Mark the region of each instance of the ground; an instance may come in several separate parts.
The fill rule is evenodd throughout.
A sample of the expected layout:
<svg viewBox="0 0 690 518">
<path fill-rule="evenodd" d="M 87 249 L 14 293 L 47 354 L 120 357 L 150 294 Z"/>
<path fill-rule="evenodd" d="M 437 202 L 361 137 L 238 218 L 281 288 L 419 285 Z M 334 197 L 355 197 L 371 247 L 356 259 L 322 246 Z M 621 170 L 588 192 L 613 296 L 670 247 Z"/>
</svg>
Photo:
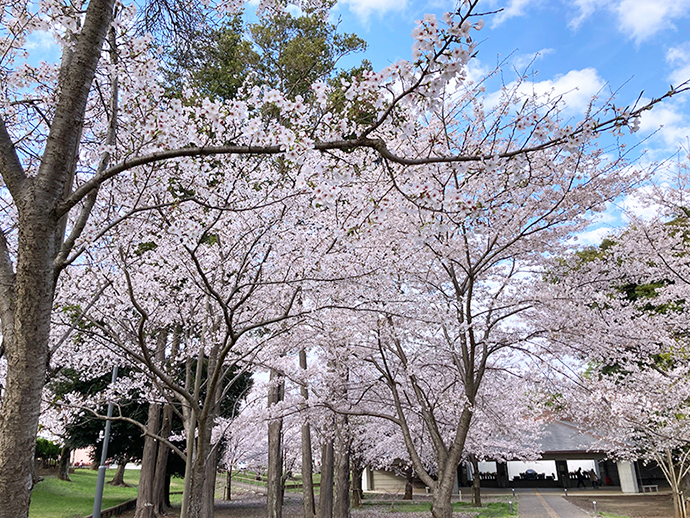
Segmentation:
<svg viewBox="0 0 690 518">
<path fill-rule="evenodd" d="M 214 518 L 266 518 L 266 497 L 248 490 L 242 490 L 235 487 L 232 502 L 217 502 Z M 386 510 L 352 510 L 353 518 L 428 518 L 429 513 L 391 513 Z M 286 492 L 283 510 L 283 518 L 302 518 L 302 508 L 301 495 Z M 170 510 L 168 518 L 179 518 L 179 508 Z M 454 518 L 471 518 L 476 514 L 454 513 Z M 134 510 L 124 514 L 121 518 L 133 518 Z"/>
<path fill-rule="evenodd" d="M 634 518 L 668 518 L 674 516 L 671 495 L 667 492 L 656 494 L 623 494 L 618 491 L 583 491 L 574 496 L 572 489 L 568 500 L 582 508 L 586 512 L 591 513 L 593 509 L 592 501 L 596 500 L 599 511 L 613 513 L 620 516 Z M 234 486 L 233 493 L 234 500 L 230 502 L 218 502 L 214 518 L 264 518 L 266 514 L 266 497 L 248 489 L 244 489 Z M 353 518 L 428 518 L 429 513 L 390 513 L 385 509 L 373 510 L 353 510 Z M 283 518 L 302 518 L 301 498 L 299 494 L 286 493 Z M 498 498 L 511 498 L 505 490 L 482 489 L 482 493 L 487 499 Z M 172 509 L 168 518 L 179 518 L 179 509 Z M 473 515 L 455 513 L 453 518 L 468 518 Z M 133 511 L 122 516 L 126 518 L 133 518 Z"/>
<path fill-rule="evenodd" d="M 576 496 L 570 496 L 569 500 L 576 505 L 590 513 L 593 509 L 592 500 L 596 501 L 599 511 L 612 513 L 633 518 L 668 518 L 673 516 L 673 506 L 671 494 L 667 494 L 641 495 L 636 494 L 608 496 L 600 495 Z"/>
</svg>

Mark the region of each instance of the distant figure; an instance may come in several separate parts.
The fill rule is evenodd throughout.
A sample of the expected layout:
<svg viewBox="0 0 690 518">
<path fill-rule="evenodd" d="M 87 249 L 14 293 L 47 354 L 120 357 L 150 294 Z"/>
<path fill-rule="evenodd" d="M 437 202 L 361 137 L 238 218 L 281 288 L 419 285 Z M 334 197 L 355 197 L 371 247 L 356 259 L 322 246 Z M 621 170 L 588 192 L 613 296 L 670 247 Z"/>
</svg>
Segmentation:
<svg viewBox="0 0 690 518">
<path fill-rule="evenodd" d="M 599 478 L 596 473 L 594 469 L 593 469 L 589 471 L 589 475 L 592 485 L 593 489 L 598 489 L 599 485 Z"/>
<path fill-rule="evenodd" d="M 582 487 L 586 487 L 584 474 L 583 474 L 581 466 L 577 471 L 576 474 L 578 482 L 576 487 L 579 488 L 582 484 Z"/>
<path fill-rule="evenodd" d="M 606 485 L 609 486 L 613 485 L 612 479 L 611 479 L 609 475 L 606 475 L 604 480 Z"/>
</svg>

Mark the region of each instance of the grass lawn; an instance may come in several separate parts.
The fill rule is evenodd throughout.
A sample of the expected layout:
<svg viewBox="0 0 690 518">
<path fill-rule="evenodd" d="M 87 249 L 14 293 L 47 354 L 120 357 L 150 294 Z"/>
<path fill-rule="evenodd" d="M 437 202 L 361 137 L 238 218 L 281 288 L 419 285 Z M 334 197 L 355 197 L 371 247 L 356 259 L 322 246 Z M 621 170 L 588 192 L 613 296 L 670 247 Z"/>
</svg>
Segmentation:
<svg viewBox="0 0 690 518">
<path fill-rule="evenodd" d="M 513 505 L 513 515 L 510 514 L 509 504 L 504 502 L 493 502 L 481 508 L 473 507 L 471 503 L 467 502 L 452 502 L 453 511 L 460 512 L 479 512 L 478 518 L 502 518 L 515 517 L 518 515 L 516 502 Z M 386 507 L 389 512 L 423 512 L 430 511 L 431 507 L 431 502 L 399 502 L 373 501 L 369 500 L 364 503 L 364 507 Z"/>
<path fill-rule="evenodd" d="M 92 514 L 97 476 L 97 472 L 89 469 L 79 469 L 74 473 L 70 475 L 72 482 L 66 482 L 59 480 L 54 476 L 48 476 L 36 485 L 32 493 L 29 518 L 80 518 Z M 108 508 L 136 497 L 140 470 L 126 470 L 124 480 L 133 487 L 115 487 L 105 484 L 102 509 Z M 183 484 L 182 480 L 173 478 L 171 485 L 171 492 L 181 491 Z M 113 478 L 116 470 L 106 470 L 106 482 Z M 171 501 L 180 500 L 182 495 L 171 495 Z"/>
</svg>

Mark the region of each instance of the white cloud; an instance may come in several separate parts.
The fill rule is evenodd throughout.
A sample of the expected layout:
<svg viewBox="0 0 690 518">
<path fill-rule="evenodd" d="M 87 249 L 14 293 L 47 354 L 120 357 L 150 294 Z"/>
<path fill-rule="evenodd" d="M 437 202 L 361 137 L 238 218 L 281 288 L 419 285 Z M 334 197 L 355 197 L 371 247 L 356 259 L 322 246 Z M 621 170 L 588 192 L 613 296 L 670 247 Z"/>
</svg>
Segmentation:
<svg viewBox="0 0 690 518">
<path fill-rule="evenodd" d="M 622 203 L 626 219 L 630 219 L 631 216 L 637 218 L 649 221 L 655 218 L 661 213 L 662 207 L 651 201 L 650 195 L 653 189 L 652 187 L 645 187 L 630 195 L 625 198 Z"/>
<path fill-rule="evenodd" d="M 668 77 L 669 81 L 675 86 L 687 81 L 690 80 L 690 42 L 687 42 L 678 46 L 670 48 L 667 52 L 666 60 L 674 69 Z"/>
<path fill-rule="evenodd" d="M 609 227 L 600 227 L 595 229 L 583 231 L 575 236 L 575 240 L 578 244 L 588 246 L 597 246 L 602 243 L 602 241 L 613 233 L 613 229 Z"/>
<path fill-rule="evenodd" d="M 684 109 L 681 105 L 683 99 L 675 99 L 656 106 L 651 110 L 643 113 L 640 122 L 640 131 L 644 134 L 657 132 L 656 136 L 662 139 L 668 148 L 674 150 L 680 145 L 687 141 L 690 136 L 690 127 L 684 115 Z M 641 99 L 641 102 L 648 102 L 648 100 Z"/>
<path fill-rule="evenodd" d="M 367 23 L 371 15 L 375 13 L 380 16 L 390 11 L 399 11 L 404 10 L 407 6 L 407 0 L 343 0 L 341 4 L 347 5 L 350 10 L 351 11 L 360 18 L 363 23 Z"/>
<path fill-rule="evenodd" d="M 524 15 L 527 7 L 531 4 L 535 4 L 539 0 L 509 0 L 507 4 L 503 8 L 492 20 L 492 27 L 496 27 L 508 19 Z"/>
<path fill-rule="evenodd" d="M 553 79 L 536 82 L 525 82 L 520 85 L 519 90 L 521 94 L 526 96 L 534 94 L 541 95 L 549 94 L 562 97 L 561 101 L 565 111 L 570 114 L 580 114 L 586 111 L 593 96 L 597 95 L 604 88 L 605 83 L 593 67 L 580 70 L 571 70 L 567 74 L 557 76 Z M 488 96 L 487 105 L 495 105 L 498 101 L 499 92 Z M 514 89 L 517 83 L 513 82 L 506 86 L 508 90 Z"/>
<path fill-rule="evenodd" d="M 598 10 L 605 9 L 611 12 L 617 17 L 619 31 L 627 35 L 630 39 L 634 39 L 638 44 L 654 36 L 664 30 L 676 30 L 675 21 L 688 17 L 690 9 L 690 0 L 575 0 L 574 4 L 577 9 L 577 14 L 569 23 L 572 28 L 579 28 L 584 21 Z"/>
<path fill-rule="evenodd" d="M 576 29 L 580 27 L 584 20 L 594 13 L 597 7 L 601 5 L 601 0 L 574 0 L 573 5 L 577 7 L 579 12 L 577 16 L 570 20 L 569 24 L 571 28 Z"/>
<path fill-rule="evenodd" d="M 535 53 L 527 54 L 521 54 L 514 57 L 511 61 L 514 68 L 520 73 L 524 70 L 532 65 L 537 61 L 543 58 L 543 57 L 552 53 L 555 51 L 553 48 L 544 48 Z"/>
</svg>

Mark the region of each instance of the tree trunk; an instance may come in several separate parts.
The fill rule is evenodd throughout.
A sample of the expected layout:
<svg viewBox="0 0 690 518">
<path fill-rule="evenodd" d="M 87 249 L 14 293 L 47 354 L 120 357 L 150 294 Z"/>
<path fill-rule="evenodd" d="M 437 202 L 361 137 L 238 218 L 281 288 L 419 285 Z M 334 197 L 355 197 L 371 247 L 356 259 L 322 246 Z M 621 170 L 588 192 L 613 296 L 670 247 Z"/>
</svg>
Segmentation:
<svg viewBox="0 0 690 518">
<path fill-rule="evenodd" d="M 473 505 L 476 507 L 481 507 L 481 495 L 480 478 L 477 458 L 473 455 L 469 457 L 472 464 L 473 472 L 472 490 L 473 500 Z"/>
<path fill-rule="evenodd" d="M 70 462 L 71 449 L 68 445 L 64 445 L 61 451 L 58 467 L 57 479 L 70 482 L 69 474 Z"/>
<path fill-rule="evenodd" d="M 336 431 L 337 442 L 334 453 L 334 495 L 333 518 L 350 518 L 350 445 L 348 423 L 348 418 L 344 414 L 336 417 L 337 426 Z"/>
<path fill-rule="evenodd" d="M 362 479 L 363 469 L 361 461 L 353 460 L 352 463 L 352 508 L 358 508 L 362 506 L 363 495 L 362 484 Z"/>
<path fill-rule="evenodd" d="M 48 354 L 48 342 L 54 285 L 52 263 L 54 255 L 54 223 L 48 218 L 33 214 L 31 218 L 20 217 L 19 244 L 20 254 L 17 269 L 17 277 L 15 319 L 16 324 L 3 320 L 2 331 L 6 348 L 7 370 L 4 399 L 0 408 L 0 493 L 3 503 L 0 507 L 0 518 L 27 518 L 31 492 L 34 483 L 33 478 L 35 443 Z"/>
<path fill-rule="evenodd" d="M 55 211 L 65 188 L 74 172 L 70 167 L 77 155 L 86 104 L 111 18 L 114 0 L 92 0 L 88 5 L 79 36 L 71 52 L 75 57 L 62 65 L 68 73 L 56 104 L 51 126 L 37 176 L 26 177 L 2 119 L 0 119 L 1 167 L 5 185 L 16 204 L 18 215 L 16 271 L 13 273 L 5 236 L 0 239 L 0 273 L 2 280 L 0 291 L 0 315 L 7 367 L 4 395 L 0 415 L 0 493 L 3 502 L 0 508 L 0 518 L 27 518 L 33 484 L 32 470 L 41 400 L 48 358 L 50 325 L 55 283 L 54 261 L 59 247 L 58 220 Z"/>
<path fill-rule="evenodd" d="M 160 443 L 158 446 L 156 464 L 154 471 L 153 490 L 153 499 L 155 516 L 160 516 L 165 514 L 169 506 L 169 490 L 170 478 L 167 472 L 168 459 L 170 450 L 166 444 Z M 159 434 L 161 437 L 166 439 L 170 436 L 172 424 L 172 416 L 173 410 L 171 405 L 167 404 L 163 407 L 161 428 Z"/>
<path fill-rule="evenodd" d="M 182 508 L 180 518 L 213 518 L 214 508 L 209 509 L 205 503 L 205 493 L 204 488 L 210 451 L 211 435 L 211 426 L 205 422 L 199 422 L 197 428 L 197 436 L 195 441 L 194 454 L 193 458 L 188 458 L 187 464 L 191 467 L 188 471 L 189 481 L 185 481 L 185 489 L 186 493 L 183 497 L 183 501 L 186 502 L 186 506 Z"/>
<path fill-rule="evenodd" d="M 230 466 L 226 473 L 226 483 L 225 500 L 227 501 L 231 501 L 232 499 L 232 466 Z"/>
<path fill-rule="evenodd" d="M 129 486 L 124 482 L 124 478 L 125 468 L 127 463 L 127 459 L 118 459 L 118 464 L 116 472 L 112 480 L 107 484 L 120 487 Z"/>
<path fill-rule="evenodd" d="M 334 445 L 332 439 L 326 439 L 322 449 L 321 476 L 318 513 L 319 518 L 332 518 L 333 514 L 333 492 L 334 470 Z"/>
<path fill-rule="evenodd" d="M 217 474 L 218 456 L 218 448 L 213 448 L 206 465 L 206 473 L 203 488 L 204 494 L 203 498 L 204 512 L 204 516 L 213 516 L 213 512 L 215 504 L 215 490 Z"/>
<path fill-rule="evenodd" d="M 403 500 L 413 500 L 413 474 L 414 472 L 412 466 L 408 466 L 406 470 L 406 478 L 405 491 L 404 495 Z"/>
<path fill-rule="evenodd" d="M 142 458 L 135 514 L 135 518 L 154 518 L 156 515 L 154 491 L 154 481 L 158 448 L 158 441 L 147 435 L 145 440 Z M 160 405 L 151 403 L 149 405 L 147 424 L 147 432 L 151 434 L 155 434 L 159 431 L 160 409 Z"/>
<path fill-rule="evenodd" d="M 156 503 L 154 482 L 159 441 L 153 438 L 153 435 L 158 434 L 160 426 L 161 410 L 159 404 L 150 403 L 148 410 L 145 441 L 143 451 L 135 514 L 135 518 L 156 518 Z M 164 362 L 168 335 L 167 330 L 161 329 L 157 335 L 155 357 L 158 362 Z"/>
<path fill-rule="evenodd" d="M 267 492 L 268 518 L 282 518 L 283 482 L 282 418 L 274 418 L 269 421 L 268 428 L 268 439 Z M 270 378 L 272 383 L 269 389 L 268 400 L 268 405 L 269 409 L 283 399 L 284 382 L 277 372 L 272 369 Z"/>
<path fill-rule="evenodd" d="M 303 502 L 303 518 L 313 518 L 315 515 L 315 503 L 313 483 L 313 465 L 311 435 L 309 422 L 305 419 L 301 429 L 302 466 Z M 306 352 L 303 348 L 299 353 L 299 357 L 300 367 L 305 370 L 307 369 L 307 363 Z M 308 390 L 306 386 L 301 386 L 300 391 L 305 403 L 308 398 Z M 306 410 L 306 403 L 303 409 Z"/>
<path fill-rule="evenodd" d="M 165 444 L 161 442 L 158 446 L 156 465 L 154 472 L 153 493 L 154 512 L 156 516 L 164 516 L 170 506 L 169 492 L 170 480 L 170 476 L 167 471 L 170 448 Z M 162 415 L 159 436 L 164 439 L 168 439 L 171 435 L 172 427 L 173 407 L 169 404 L 164 404 L 162 411 Z M 180 326 L 176 326 L 173 333 L 169 357 L 173 358 L 178 354 L 180 345 L 182 331 Z"/>
<path fill-rule="evenodd" d="M 432 498 L 432 506 L 431 511 L 433 518 L 452 518 L 452 506 L 451 502 L 452 492 L 452 484 L 442 483 L 439 481 L 434 488 Z"/>
</svg>

